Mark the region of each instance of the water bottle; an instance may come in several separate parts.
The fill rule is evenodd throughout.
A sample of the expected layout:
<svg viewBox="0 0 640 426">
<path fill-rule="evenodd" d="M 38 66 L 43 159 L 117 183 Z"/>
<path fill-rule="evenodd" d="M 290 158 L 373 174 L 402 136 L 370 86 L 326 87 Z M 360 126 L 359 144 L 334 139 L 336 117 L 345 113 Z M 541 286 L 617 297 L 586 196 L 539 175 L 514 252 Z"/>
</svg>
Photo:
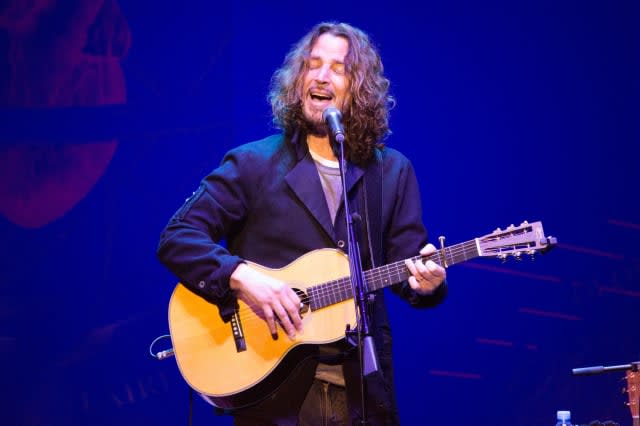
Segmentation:
<svg viewBox="0 0 640 426">
<path fill-rule="evenodd" d="M 570 411 L 557 411 L 557 419 L 556 426 L 572 426 L 571 419 L 571 415 Z"/>
</svg>

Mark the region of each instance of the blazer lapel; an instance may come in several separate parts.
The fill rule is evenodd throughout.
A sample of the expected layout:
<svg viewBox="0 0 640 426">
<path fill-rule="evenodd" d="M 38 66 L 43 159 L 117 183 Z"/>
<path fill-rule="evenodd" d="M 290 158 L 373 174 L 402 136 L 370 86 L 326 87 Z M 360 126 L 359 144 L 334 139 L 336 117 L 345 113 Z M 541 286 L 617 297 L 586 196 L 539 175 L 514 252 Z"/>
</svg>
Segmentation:
<svg viewBox="0 0 640 426">
<path fill-rule="evenodd" d="M 355 165 L 351 163 L 347 163 L 347 173 L 345 178 L 346 180 L 347 192 L 348 194 L 357 183 L 363 175 L 365 171 L 359 166 Z"/>
<path fill-rule="evenodd" d="M 304 134 L 296 130 L 290 141 L 293 145 L 296 158 L 298 161 L 294 167 L 285 177 L 286 182 L 296 195 L 325 231 L 335 241 L 335 233 L 318 173 L 317 168 L 307 149 Z M 359 166 L 349 163 L 348 162 L 347 167 L 346 182 L 348 194 L 362 177 L 365 170 Z"/>
<path fill-rule="evenodd" d="M 307 153 L 294 167 L 285 177 L 286 182 L 295 194 L 330 237 L 335 240 L 334 231 L 326 201 L 316 166 L 311 156 Z"/>
</svg>

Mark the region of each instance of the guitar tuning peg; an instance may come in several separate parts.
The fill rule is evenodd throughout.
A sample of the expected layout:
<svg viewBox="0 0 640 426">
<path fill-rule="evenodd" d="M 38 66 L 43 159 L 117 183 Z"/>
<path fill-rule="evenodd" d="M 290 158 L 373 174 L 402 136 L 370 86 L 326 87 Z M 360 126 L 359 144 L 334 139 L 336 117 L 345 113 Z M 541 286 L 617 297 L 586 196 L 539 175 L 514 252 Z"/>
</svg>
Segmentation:
<svg viewBox="0 0 640 426">
<path fill-rule="evenodd" d="M 500 227 L 496 228 L 497 229 L 493 232 L 501 232 L 502 231 Z"/>
<path fill-rule="evenodd" d="M 513 229 L 515 228 L 514 224 L 510 224 L 507 228 L 509 230 Z"/>
<path fill-rule="evenodd" d="M 505 254 L 501 254 L 497 256 L 498 258 L 499 259 L 500 259 L 502 263 L 505 263 L 507 260 L 507 255 Z"/>
<path fill-rule="evenodd" d="M 524 220 L 521 225 L 521 226 L 525 226 L 528 225 L 528 221 L 526 220 Z"/>
<path fill-rule="evenodd" d="M 521 253 L 519 252 L 517 252 L 513 254 L 514 258 L 518 261 L 519 261 L 523 260 L 521 258 Z"/>
<path fill-rule="evenodd" d="M 535 250 L 531 250 L 526 253 L 530 256 L 530 258 L 533 262 L 535 259 L 535 254 L 536 254 Z"/>
</svg>

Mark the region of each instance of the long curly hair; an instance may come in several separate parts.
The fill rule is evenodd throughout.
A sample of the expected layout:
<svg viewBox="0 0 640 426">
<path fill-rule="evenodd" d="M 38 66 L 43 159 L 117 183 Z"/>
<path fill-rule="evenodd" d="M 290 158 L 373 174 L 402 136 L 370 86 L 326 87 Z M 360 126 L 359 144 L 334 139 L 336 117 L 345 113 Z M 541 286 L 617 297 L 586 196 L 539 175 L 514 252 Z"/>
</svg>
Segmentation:
<svg viewBox="0 0 640 426">
<path fill-rule="evenodd" d="M 383 65 L 378 51 L 364 32 L 346 23 L 324 22 L 317 25 L 297 43 L 291 49 L 286 56 L 282 66 L 273 73 L 268 99 L 272 107 L 274 124 L 288 135 L 292 135 L 297 127 L 309 132 L 309 126 L 303 112 L 303 96 L 302 89 L 304 77 L 308 69 L 308 59 L 313 45 L 321 35 L 327 33 L 347 39 L 349 48 L 345 60 L 346 71 L 350 81 L 350 100 L 342 112 L 346 139 L 345 147 L 347 158 L 354 163 L 363 164 L 372 158 L 374 147 L 382 147 L 384 138 L 390 134 L 388 123 L 388 112 L 396 102 L 389 93 L 390 81 L 383 75 Z"/>
</svg>

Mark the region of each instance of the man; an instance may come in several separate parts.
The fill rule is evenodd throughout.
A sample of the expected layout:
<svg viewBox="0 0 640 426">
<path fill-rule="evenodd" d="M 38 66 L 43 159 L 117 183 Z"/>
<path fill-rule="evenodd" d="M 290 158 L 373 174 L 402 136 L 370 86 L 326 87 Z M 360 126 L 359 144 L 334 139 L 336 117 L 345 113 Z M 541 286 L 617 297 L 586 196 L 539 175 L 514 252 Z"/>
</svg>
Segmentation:
<svg viewBox="0 0 640 426">
<path fill-rule="evenodd" d="M 431 244 L 426 245 L 426 232 L 422 223 L 419 190 L 411 163 L 397 151 L 382 146 L 381 142 L 388 132 L 389 81 L 384 77 L 380 57 L 365 33 L 345 23 L 322 23 L 317 25 L 291 49 L 283 65 L 273 76 L 270 98 L 275 122 L 284 132 L 232 150 L 171 219 L 162 235 L 158 251 L 159 258 L 192 291 L 218 306 L 223 319 L 233 313 L 238 298 L 253 308 L 266 323 L 265 330 L 276 339 L 283 329 L 291 340 L 303 331 L 300 310 L 301 299 L 287 284 L 259 272 L 245 264 L 245 260 L 279 269 L 312 250 L 329 247 L 346 250 L 347 232 L 337 158 L 322 116 L 326 107 L 335 106 L 342 112 L 346 138 L 345 149 L 348 162 L 346 183 L 350 209 L 358 213 L 355 221 L 364 270 L 435 251 Z M 367 420 L 373 425 L 398 423 L 393 386 L 391 358 L 391 339 L 382 290 L 377 290 L 369 301 L 370 324 L 382 371 L 365 379 L 366 398 L 362 398 L 357 350 L 342 342 L 322 347 L 316 356 L 301 363 L 272 395 L 253 406 L 235 411 L 235 424 L 349 424 L 362 418 L 361 401 L 365 399 Z M 445 270 L 434 262 L 404 261 L 411 274 L 407 281 L 393 286 L 391 290 L 416 307 L 429 307 L 438 304 L 446 296 Z M 222 239 L 227 241 L 227 249 L 217 243 Z"/>
</svg>

